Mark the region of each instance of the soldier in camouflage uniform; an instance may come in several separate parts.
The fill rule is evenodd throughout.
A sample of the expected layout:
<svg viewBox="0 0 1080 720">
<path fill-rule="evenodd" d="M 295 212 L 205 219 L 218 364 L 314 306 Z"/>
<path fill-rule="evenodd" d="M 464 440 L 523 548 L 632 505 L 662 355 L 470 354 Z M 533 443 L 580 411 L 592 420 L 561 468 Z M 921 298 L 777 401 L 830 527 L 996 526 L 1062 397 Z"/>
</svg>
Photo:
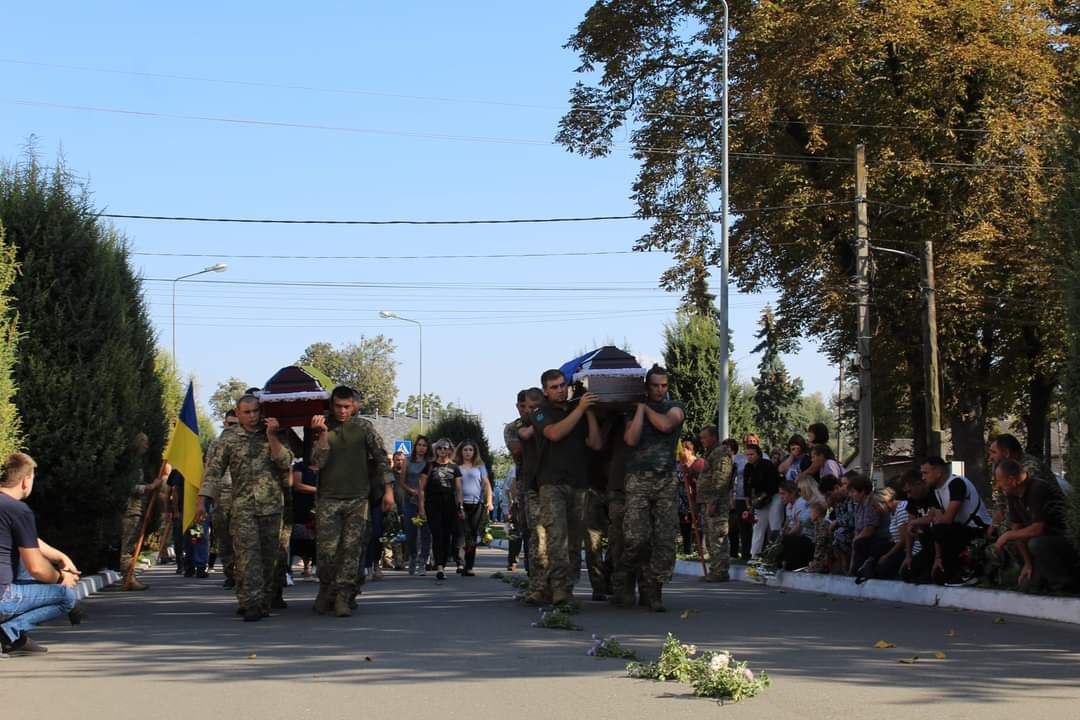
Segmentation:
<svg viewBox="0 0 1080 720">
<path fill-rule="evenodd" d="M 522 467 L 522 442 L 518 434 L 519 430 L 525 426 L 525 418 L 527 414 L 526 390 L 522 390 L 518 394 L 516 403 L 519 417 L 504 426 L 504 443 L 514 463 L 514 477 L 510 484 L 508 496 L 510 501 L 508 529 L 509 541 L 507 567 L 509 571 L 515 570 L 518 558 L 523 548 L 528 552 L 528 523 L 524 505 L 519 501 Z"/>
<path fill-rule="evenodd" d="M 232 542 L 230 520 L 232 501 L 232 486 L 230 474 L 227 470 L 217 483 L 217 496 L 213 502 L 211 521 L 213 532 L 214 553 L 220 562 L 225 578 L 222 588 L 229 589 L 235 588 L 235 566 Z M 238 424 L 235 409 L 229 409 L 224 419 L 224 428 L 227 429 Z M 207 451 L 207 462 L 215 454 L 216 446 L 220 441 L 220 437 L 213 441 Z"/>
<path fill-rule="evenodd" d="M 593 393 L 586 393 L 574 403 L 567 403 L 568 388 L 565 376 L 558 370 L 549 370 L 542 375 L 541 382 L 546 402 L 532 413 L 532 421 L 539 444 L 541 458 L 537 472 L 540 512 L 539 522 L 545 534 L 538 553 L 544 565 L 554 604 L 574 605 L 573 588 L 580 573 L 588 482 L 586 448 L 597 450 L 603 448 L 597 419 L 590 409 L 598 399 Z"/>
<path fill-rule="evenodd" d="M 1057 479 L 1043 460 L 1025 451 L 1023 447 L 1016 437 L 1010 434 L 1000 434 L 989 445 L 990 475 L 993 480 L 996 467 L 1002 460 L 1010 459 L 1020 464 L 1030 477 L 1039 479 L 1057 485 Z M 1007 494 L 991 482 L 993 503 L 992 528 L 1000 533 L 1008 529 Z"/>
<path fill-rule="evenodd" d="M 256 621 L 268 616 L 275 585 L 274 571 L 277 564 L 283 509 L 282 490 L 288 486 L 293 455 L 288 446 L 280 437 L 280 426 L 276 418 L 262 418 L 259 400 L 253 395 L 246 395 L 237 402 L 239 424 L 224 431 L 207 465 L 204 481 L 199 493 L 196 522 L 202 522 L 206 515 L 206 498 L 217 499 L 222 476 L 228 470 L 231 476 L 233 501 L 230 521 L 235 558 L 237 598 L 245 621 Z"/>
<path fill-rule="evenodd" d="M 145 472 L 145 456 L 149 446 L 148 437 L 143 433 L 138 433 L 133 442 L 132 448 L 136 457 L 135 464 L 131 474 L 131 489 L 122 522 L 122 539 L 120 569 L 125 576 L 121 589 L 125 591 L 143 591 L 149 587 L 136 579 L 132 565 L 136 560 L 134 556 L 135 547 L 146 511 L 148 499 L 159 489 L 164 481 L 162 476 L 150 483 L 146 483 Z"/>
<path fill-rule="evenodd" d="M 607 502 L 608 525 L 607 534 L 608 541 L 607 554 L 605 559 L 609 579 L 610 601 L 617 605 L 626 603 L 633 604 L 638 578 L 628 576 L 625 561 L 625 540 L 624 535 L 626 462 L 628 450 L 623 439 L 625 428 L 620 418 L 613 426 L 609 438 L 611 445 L 611 462 L 608 469 Z"/>
<path fill-rule="evenodd" d="M 543 605 L 551 602 L 551 590 L 547 580 L 547 569 L 545 564 L 547 556 L 547 539 L 546 532 L 540 522 L 540 504 L 537 477 L 540 460 L 540 446 L 532 420 L 532 414 L 543 403 L 543 393 L 537 388 L 530 388 L 525 394 L 525 407 L 526 417 L 518 431 L 522 452 L 521 468 L 515 481 L 516 503 L 523 511 L 527 528 L 526 554 L 528 570 L 529 584 L 525 597 L 526 602 L 533 605 Z"/>
<path fill-rule="evenodd" d="M 675 471 L 675 449 L 684 418 L 683 403 L 668 399 L 668 380 L 666 370 L 655 365 L 646 375 L 647 402 L 639 404 L 624 434 L 624 440 L 631 449 L 628 458 L 625 484 L 626 504 L 623 524 L 625 540 L 625 564 L 629 575 L 640 574 L 640 602 L 655 612 L 663 612 L 662 585 L 671 579 L 675 560 L 675 539 L 678 532 L 678 482 Z"/>
<path fill-rule="evenodd" d="M 292 487 L 292 473 L 290 469 L 289 478 L 289 486 L 283 490 L 283 501 L 282 524 L 278 539 L 279 545 L 279 551 L 274 573 L 275 581 L 275 590 L 271 603 L 271 609 L 285 609 L 287 604 L 283 596 L 287 575 L 291 570 L 291 562 L 290 549 L 294 520 Z"/>
<path fill-rule="evenodd" d="M 313 447 L 312 462 L 320 471 L 316 505 L 316 551 L 320 589 L 313 609 L 320 614 L 334 613 L 338 618 L 352 615 L 352 603 L 358 588 L 361 562 L 371 534 L 370 505 L 373 484 L 384 487 L 381 493 L 382 511 L 387 512 L 394 508 L 394 477 L 388 466 L 384 442 L 369 421 L 355 415 L 358 407 L 352 388 L 338 386 L 331 394 L 331 419 L 316 417 L 311 425 L 318 438 Z"/>
<path fill-rule="evenodd" d="M 734 465 L 729 446 L 719 442 L 718 428 L 710 426 L 700 431 L 699 440 L 706 456 L 705 466 L 698 478 L 697 498 L 704 507 L 703 519 L 705 532 L 704 543 L 709 562 L 709 570 L 703 579 L 710 582 L 725 582 L 729 580 L 730 557 L 728 540 L 731 480 Z"/>
</svg>

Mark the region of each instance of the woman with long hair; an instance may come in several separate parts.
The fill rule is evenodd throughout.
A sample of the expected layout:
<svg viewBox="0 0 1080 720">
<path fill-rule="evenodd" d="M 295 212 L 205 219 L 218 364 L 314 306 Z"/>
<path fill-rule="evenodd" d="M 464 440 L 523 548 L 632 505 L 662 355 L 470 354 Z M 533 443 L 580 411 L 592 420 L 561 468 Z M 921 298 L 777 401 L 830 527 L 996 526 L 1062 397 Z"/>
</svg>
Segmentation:
<svg viewBox="0 0 1080 720">
<path fill-rule="evenodd" d="M 459 444 L 455 456 L 461 475 L 461 500 L 463 507 L 463 516 L 461 530 L 458 535 L 464 551 L 464 565 L 457 571 L 464 576 L 470 577 L 475 575 L 473 569 L 475 562 L 478 537 L 486 524 L 485 520 L 493 509 L 492 488 L 486 467 L 481 458 L 478 446 L 475 441 L 468 439 Z"/>
<path fill-rule="evenodd" d="M 453 461 L 453 446 L 448 439 L 442 438 L 434 443 L 435 459 L 427 464 L 420 477 L 418 501 L 419 515 L 429 523 L 432 538 L 436 579 L 440 581 L 445 579 L 445 566 L 449 555 L 453 530 L 457 522 L 465 518 L 462 497 L 462 474 L 460 469 Z"/>
<path fill-rule="evenodd" d="M 419 517 L 420 478 L 428 464 L 433 458 L 430 441 L 425 435 L 418 435 L 414 441 L 411 455 L 407 460 L 398 475 L 398 483 L 405 500 L 403 506 L 406 543 L 409 560 L 408 569 L 410 574 L 426 575 L 426 567 L 431 550 L 431 535 L 429 526 L 425 523 L 418 525 L 414 519 Z"/>
</svg>

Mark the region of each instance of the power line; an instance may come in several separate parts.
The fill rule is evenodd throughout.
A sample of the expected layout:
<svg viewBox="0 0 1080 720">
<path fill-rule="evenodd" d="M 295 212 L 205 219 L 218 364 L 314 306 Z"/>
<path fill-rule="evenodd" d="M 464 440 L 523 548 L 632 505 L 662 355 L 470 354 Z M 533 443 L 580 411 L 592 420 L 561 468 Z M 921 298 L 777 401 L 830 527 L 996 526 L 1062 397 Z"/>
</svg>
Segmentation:
<svg viewBox="0 0 1080 720">
<path fill-rule="evenodd" d="M 0 98 L 0 102 L 25 106 L 116 114 L 129 116 L 278 128 L 302 129 L 402 137 L 418 139 L 443 140 L 546 147 L 560 147 L 558 143 L 548 140 L 486 136 L 478 136 L 319 124 L 226 117 L 144 111 L 11 98 Z M 958 170 L 993 170 L 1038 172 L 1051 171 L 1068 171 L 1063 167 L 1057 166 L 966 163 L 939 161 L 881 159 L 877 162 L 897 164 L 915 164 Z M 732 152 L 729 156 L 746 159 L 798 163 L 851 163 L 851 158 L 805 155 L 790 155 L 770 153 Z M 613 144 L 610 148 L 630 151 L 634 154 L 699 154 L 705 151 L 701 148 L 663 148 Z"/>
<path fill-rule="evenodd" d="M 137 77 L 210 83 L 227 85 L 345 95 L 352 95 L 431 102 L 481 105 L 536 110 L 551 110 L 561 112 L 582 112 L 600 115 L 615 115 L 623 111 L 593 106 L 559 106 L 485 99 L 409 94 L 284 83 L 211 77 L 170 73 L 124 70 L 67 64 L 40 62 L 6 58 L 0 58 L 2 63 L 44 68 L 70 70 Z M 962 128 L 951 126 L 900 125 L 873 123 L 859 123 L 813 120 L 778 119 L 768 122 L 779 125 L 795 124 L 868 129 L 893 129 L 909 131 L 938 130 L 974 133 L 989 133 L 989 128 Z M 648 117 L 700 120 L 720 120 L 721 114 L 664 112 L 642 112 L 639 116 Z"/>
<path fill-rule="evenodd" d="M 373 282 L 363 281 L 261 281 L 238 280 L 184 280 L 188 284 L 252 286 L 261 287 L 309 287 L 343 289 L 356 288 L 379 289 L 462 290 L 506 291 L 552 292 L 638 292 L 652 288 L 644 286 L 619 285 L 581 286 L 501 285 L 470 283 L 440 283 L 436 282 L 416 283 Z M 146 282 L 174 283 L 174 278 L 142 278 Z"/>
<path fill-rule="evenodd" d="M 680 217 L 715 217 L 719 215 L 719 211 L 689 211 L 645 216 L 637 215 L 573 216 L 562 217 L 485 219 L 389 220 L 343 219 L 289 219 L 155 215 L 109 213 L 99 213 L 98 216 L 113 219 L 123 219 L 220 223 L 310 225 L 343 225 L 390 226 L 396 225 L 427 226 L 528 224 L 572 223 L 627 220 L 647 220 Z M 828 202 L 766 206 L 752 208 L 732 209 L 731 214 L 741 215 L 762 212 L 809 209 L 813 208 L 853 204 L 853 199 Z M 191 255 L 174 254 L 178 256 L 211 257 L 279 257 L 294 259 L 393 259 L 403 257 L 353 256 L 239 256 L 204 254 Z M 559 253 L 539 253 L 514 255 L 471 255 L 415 256 L 411 259 L 421 259 L 426 257 L 443 259 L 458 258 L 546 256 Z M 624 254 L 643 251 L 583 251 L 566 255 Z M 132 253 L 148 255 L 155 253 Z"/>
<path fill-rule="evenodd" d="M 136 256 L 247 259 L 298 260 L 377 260 L 381 261 L 402 260 L 418 260 L 435 259 L 439 260 L 460 259 L 500 259 L 599 256 L 648 254 L 642 251 L 624 250 L 607 251 L 555 252 L 532 253 L 476 254 L 410 255 L 297 255 L 196 253 L 154 252 L 131 252 Z"/>
</svg>

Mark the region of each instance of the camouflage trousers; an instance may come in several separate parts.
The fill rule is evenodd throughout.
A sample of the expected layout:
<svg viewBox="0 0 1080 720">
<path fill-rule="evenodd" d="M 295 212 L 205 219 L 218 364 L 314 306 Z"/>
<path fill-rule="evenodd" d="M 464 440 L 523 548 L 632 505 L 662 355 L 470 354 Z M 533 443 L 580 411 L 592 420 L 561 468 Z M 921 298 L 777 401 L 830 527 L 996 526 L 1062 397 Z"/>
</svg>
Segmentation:
<svg viewBox="0 0 1080 720">
<path fill-rule="evenodd" d="M 639 574 L 643 586 L 670 581 L 674 567 L 678 531 L 677 492 L 678 482 L 674 472 L 662 471 L 627 472 L 625 479 L 625 512 L 623 522 L 625 545 L 624 557 L 628 576 Z"/>
<path fill-rule="evenodd" d="M 274 572 L 275 582 L 275 592 L 280 594 L 286 585 L 286 576 L 291 568 L 291 556 L 290 552 L 291 538 L 294 522 L 294 516 L 291 500 L 285 504 L 282 520 L 282 524 L 278 539 L 279 550 Z"/>
<path fill-rule="evenodd" d="M 609 569 L 605 563 L 603 543 L 607 533 L 609 523 L 606 496 L 593 490 L 588 490 L 586 496 L 585 531 L 584 541 L 585 549 L 585 561 L 591 588 L 594 593 L 606 594 L 611 592 L 609 585 Z"/>
<path fill-rule="evenodd" d="M 125 514 L 122 520 L 122 537 L 120 567 L 121 574 L 127 573 L 134 559 L 133 555 L 137 541 L 143 518 L 139 515 Z"/>
<path fill-rule="evenodd" d="M 537 554 L 546 571 L 547 586 L 553 593 L 570 592 L 580 575 L 586 504 L 586 490 L 559 484 L 549 484 L 541 487 L 539 493 L 540 516 L 539 523 L 545 536 Z"/>
<path fill-rule="evenodd" d="M 234 551 L 236 594 L 241 608 L 267 611 L 275 591 L 275 571 L 279 554 L 279 540 L 282 524 L 282 514 L 260 515 L 243 512 L 233 512 L 230 526 Z"/>
<path fill-rule="evenodd" d="M 316 504 L 316 552 L 319 581 L 321 585 L 329 585 L 335 590 L 346 594 L 351 598 L 359 585 L 360 568 L 371 531 L 370 514 L 370 504 L 367 497 L 345 499 L 319 498 Z"/>
<path fill-rule="evenodd" d="M 623 524 L 625 513 L 625 495 L 623 491 L 613 490 L 607 493 L 608 537 L 607 562 L 608 567 L 610 591 L 615 594 L 634 591 L 636 584 L 636 577 L 632 582 L 627 574 L 625 562 L 625 543 L 623 529 Z"/>
<path fill-rule="evenodd" d="M 828 573 L 830 568 L 830 561 L 832 553 L 832 538 L 829 532 L 829 524 L 827 520 L 822 519 L 815 523 L 814 527 L 815 531 L 814 551 L 812 560 L 808 567 L 808 572 L 824 573 Z"/>
<path fill-rule="evenodd" d="M 529 490 L 522 494 L 526 514 L 527 532 L 526 556 L 528 565 L 529 591 L 533 593 L 549 594 L 550 590 L 547 583 L 547 571 L 546 567 L 547 549 L 547 534 L 541 523 L 539 491 Z"/>
<path fill-rule="evenodd" d="M 235 565 L 230 525 L 231 508 L 214 506 L 211 519 L 213 531 L 212 535 L 215 555 L 220 563 L 226 578 L 233 578 L 235 574 Z"/>
<path fill-rule="evenodd" d="M 726 497 L 711 503 L 714 512 L 710 513 L 710 504 L 703 505 L 699 519 L 703 526 L 704 534 L 704 545 L 708 558 L 709 576 L 720 576 L 728 574 L 730 566 L 730 546 L 728 541 L 730 506 L 730 502 Z"/>
</svg>

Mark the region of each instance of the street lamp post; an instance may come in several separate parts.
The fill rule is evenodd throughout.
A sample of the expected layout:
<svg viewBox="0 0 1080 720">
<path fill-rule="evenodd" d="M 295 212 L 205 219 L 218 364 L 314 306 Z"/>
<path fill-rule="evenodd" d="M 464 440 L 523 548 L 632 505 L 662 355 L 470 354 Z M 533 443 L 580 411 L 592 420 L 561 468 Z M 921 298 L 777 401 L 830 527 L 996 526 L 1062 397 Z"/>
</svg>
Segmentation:
<svg viewBox="0 0 1080 720">
<path fill-rule="evenodd" d="M 719 338 L 719 378 L 718 427 L 721 439 L 729 437 L 729 376 L 728 372 L 729 356 L 729 299 L 728 288 L 729 256 L 728 220 L 729 204 L 729 164 L 728 141 L 729 131 L 728 70 L 729 20 L 728 4 L 726 0 L 721 0 L 724 11 L 723 21 L 722 92 L 722 139 L 721 216 L 721 263 L 719 295 L 720 299 Z"/>
<path fill-rule="evenodd" d="M 420 428 L 420 432 L 424 433 L 423 398 L 423 366 L 422 343 L 422 324 L 420 321 L 404 317 L 392 311 L 380 311 L 379 316 L 385 319 L 396 319 L 414 324 L 418 327 L 419 335 L 419 350 L 418 354 L 419 364 L 419 404 L 418 409 Z"/>
<path fill-rule="evenodd" d="M 178 360 L 176 356 L 176 286 L 179 281 L 199 275 L 214 272 L 222 272 L 227 270 L 227 265 L 223 263 L 218 263 L 199 271 L 181 276 L 172 280 L 172 311 L 171 315 L 172 323 L 172 355 L 174 367 L 178 367 Z"/>
</svg>

